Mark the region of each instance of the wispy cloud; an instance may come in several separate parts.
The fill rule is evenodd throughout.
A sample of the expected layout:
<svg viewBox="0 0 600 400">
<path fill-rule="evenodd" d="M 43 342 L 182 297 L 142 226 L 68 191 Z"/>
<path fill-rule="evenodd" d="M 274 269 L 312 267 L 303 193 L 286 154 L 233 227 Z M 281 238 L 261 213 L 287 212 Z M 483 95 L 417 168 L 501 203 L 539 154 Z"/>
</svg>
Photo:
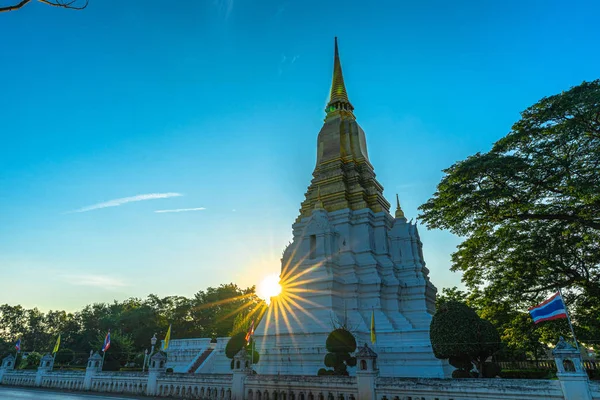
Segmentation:
<svg viewBox="0 0 600 400">
<path fill-rule="evenodd" d="M 67 274 L 62 276 L 62 280 L 69 284 L 79 286 L 87 286 L 100 288 L 108 290 L 114 290 L 118 288 L 129 286 L 128 284 L 117 278 L 110 276 L 87 274 Z"/>
<path fill-rule="evenodd" d="M 280 4 L 277 8 L 277 9 L 274 16 L 275 19 L 279 19 L 285 10 L 286 6 L 286 4 Z"/>
<path fill-rule="evenodd" d="M 176 209 L 160 210 L 156 210 L 153 212 L 158 213 L 176 213 L 180 212 L 197 211 L 205 210 L 207 208 L 201 207 L 197 207 L 199 208 L 190 208 Z"/>
<path fill-rule="evenodd" d="M 234 3 L 234 0 L 214 0 L 214 5 L 218 8 L 220 12 L 224 13 L 224 19 L 228 19 L 232 11 Z"/>
<path fill-rule="evenodd" d="M 280 60 L 278 68 L 278 74 L 280 77 L 283 73 L 285 69 L 286 69 L 297 61 L 300 57 L 300 55 L 294 55 L 291 57 L 289 57 L 284 54 L 282 54 L 281 60 Z"/>
<path fill-rule="evenodd" d="M 70 213 L 79 213 L 84 212 L 110 207 L 114 207 L 122 205 L 127 203 L 134 202 L 149 200 L 159 199 L 183 196 L 182 194 L 178 193 L 168 192 L 170 193 L 154 193 L 137 195 L 135 196 L 116 199 L 88 206 L 69 212 Z"/>
</svg>

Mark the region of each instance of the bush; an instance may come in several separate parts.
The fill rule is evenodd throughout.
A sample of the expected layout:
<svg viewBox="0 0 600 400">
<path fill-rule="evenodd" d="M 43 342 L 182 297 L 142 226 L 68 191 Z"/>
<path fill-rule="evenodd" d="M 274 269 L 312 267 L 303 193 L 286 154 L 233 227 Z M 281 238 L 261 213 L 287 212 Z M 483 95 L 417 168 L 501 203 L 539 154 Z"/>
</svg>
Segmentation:
<svg viewBox="0 0 600 400">
<path fill-rule="evenodd" d="M 483 376 L 486 378 L 495 378 L 495 377 L 500 375 L 502 369 L 499 364 L 491 362 L 486 362 L 484 365 L 483 372 Z"/>
<path fill-rule="evenodd" d="M 452 378 L 471 378 L 471 375 L 469 371 L 462 369 L 457 369 L 452 372 Z"/>
<path fill-rule="evenodd" d="M 133 359 L 133 362 L 137 368 L 142 368 L 143 365 L 146 358 L 146 355 L 143 353 L 137 353 Z"/>
<path fill-rule="evenodd" d="M 35 369 L 39 366 L 42 356 L 40 353 L 34 352 L 30 352 L 27 357 L 24 361 L 20 366 L 21 369 Z"/>
<path fill-rule="evenodd" d="M 246 346 L 246 338 L 245 340 L 246 333 L 241 332 L 232 336 L 228 342 L 225 349 L 225 353 L 228 358 L 233 359 L 234 357 L 242 348 Z"/>
<path fill-rule="evenodd" d="M 173 372 L 173 368 L 167 368 L 166 370 L 166 374 L 173 374 L 174 370 Z"/>
<path fill-rule="evenodd" d="M 58 365 L 68 365 L 74 360 L 75 356 L 75 354 L 73 350 L 66 348 L 62 349 L 60 349 L 56 354 L 55 363 Z"/>
<path fill-rule="evenodd" d="M 232 336 L 228 342 L 226 346 L 225 351 L 226 356 L 232 360 L 231 365 L 231 369 L 235 368 L 234 367 L 233 359 L 238 352 L 243 348 L 247 348 L 247 354 L 248 360 L 252 361 L 256 365 L 260 359 L 260 354 L 256 351 L 252 351 L 252 338 L 249 344 L 246 343 L 246 333 L 241 332 Z"/>
<path fill-rule="evenodd" d="M 326 341 L 326 347 L 329 352 L 334 353 L 351 353 L 355 351 L 357 346 L 356 341 L 352 333 L 347 330 L 343 328 L 338 328 L 331 332 Z"/>
<path fill-rule="evenodd" d="M 471 367 L 470 362 L 474 363 L 480 372 L 480 376 L 483 376 L 483 366 L 486 359 L 500 349 L 500 337 L 495 327 L 488 321 L 481 319 L 469 306 L 457 301 L 449 301 L 442 304 L 433 317 L 430 326 L 430 338 L 435 357 L 442 359 L 448 359 L 452 366 L 460 366 L 459 369 L 469 371 Z"/>
<path fill-rule="evenodd" d="M 448 360 L 450 365 L 454 366 L 455 368 L 460 369 L 467 371 L 469 371 L 473 369 L 473 365 L 471 360 L 469 358 L 461 357 L 450 357 Z"/>
<path fill-rule="evenodd" d="M 349 354 L 356 350 L 356 341 L 351 332 L 343 328 L 338 328 L 330 333 L 326 340 L 326 347 L 329 352 L 324 356 L 324 364 L 333 370 L 320 369 L 318 374 L 323 375 L 338 375 L 347 376 L 348 374 L 347 368 L 356 366 L 356 358 Z"/>
</svg>

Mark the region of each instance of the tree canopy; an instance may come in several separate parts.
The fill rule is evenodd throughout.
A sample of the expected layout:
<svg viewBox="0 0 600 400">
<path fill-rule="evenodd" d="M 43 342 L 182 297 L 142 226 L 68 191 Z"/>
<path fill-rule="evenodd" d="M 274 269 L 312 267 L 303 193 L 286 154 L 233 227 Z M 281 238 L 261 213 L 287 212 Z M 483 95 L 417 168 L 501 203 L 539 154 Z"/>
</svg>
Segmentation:
<svg viewBox="0 0 600 400">
<path fill-rule="evenodd" d="M 260 315 L 265 310 L 265 303 L 255 295 L 254 287 L 243 289 L 234 284 L 230 283 L 200 291 L 191 298 L 180 296 L 159 297 L 151 294 L 145 299 L 130 298 L 121 302 L 90 304 L 71 314 L 65 311 L 51 311 L 44 313 L 37 309 L 26 309 L 21 306 L 0 305 L 0 359 L 9 353 L 14 353 L 14 344 L 17 338 L 21 338 L 23 352 L 37 351 L 42 354 L 52 351 L 58 335 L 61 334 L 61 350 L 57 355 L 57 360 L 61 363 L 84 364 L 91 349 L 100 350 L 107 331 L 111 329 L 111 346 L 106 355 L 107 365 L 111 363 L 111 368 L 116 369 L 150 348 L 150 339 L 156 333 L 159 340 L 163 338 L 170 324 L 172 325 L 172 338 L 225 337 L 234 333 L 234 320 L 245 321 Z"/>
<path fill-rule="evenodd" d="M 420 207 L 422 213 L 419 218 L 430 228 L 447 229 L 464 238 L 452 258 L 452 269 L 463 273 L 462 279 L 470 291 L 483 290 L 482 296 L 497 302 L 509 301 L 512 306 L 523 310 L 541 300 L 560 287 L 565 289 L 567 302 L 574 307 L 575 321 L 579 328 L 581 338 L 592 340 L 600 328 L 597 306 L 600 299 L 600 79 L 576 86 L 565 92 L 544 98 L 521 113 L 521 120 L 515 123 L 508 135 L 496 142 L 489 152 L 475 154 L 447 169 L 432 198 Z"/>
<path fill-rule="evenodd" d="M 430 328 L 430 334 L 433 351 L 437 358 L 449 360 L 450 364 L 469 373 L 473 362 L 478 367 L 480 378 L 483 374 L 485 360 L 500 349 L 500 338 L 498 332 L 491 322 L 480 318 L 475 311 L 463 303 L 451 300 L 442 304 L 433 316 Z"/>
</svg>

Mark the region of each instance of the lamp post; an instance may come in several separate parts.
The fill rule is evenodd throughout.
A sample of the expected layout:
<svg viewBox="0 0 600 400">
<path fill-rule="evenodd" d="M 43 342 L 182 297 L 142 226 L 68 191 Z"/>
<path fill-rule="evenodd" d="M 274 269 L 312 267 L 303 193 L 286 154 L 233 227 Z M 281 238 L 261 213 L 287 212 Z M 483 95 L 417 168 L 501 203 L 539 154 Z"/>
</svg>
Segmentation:
<svg viewBox="0 0 600 400">
<path fill-rule="evenodd" d="M 151 350 L 147 360 L 149 366 L 150 359 L 154 352 L 154 349 L 157 342 L 156 333 L 155 333 L 151 339 Z"/>
<path fill-rule="evenodd" d="M 157 342 L 156 333 L 155 333 L 153 337 L 151 339 L 151 356 L 154 352 L 154 348 Z"/>
<path fill-rule="evenodd" d="M 143 364 L 143 368 L 142 372 L 146 371 L 145 370 L 146 363 L 148 358 L 148 351 L 146 348 L 144 353 L 145 355 Z"/>
</svg>

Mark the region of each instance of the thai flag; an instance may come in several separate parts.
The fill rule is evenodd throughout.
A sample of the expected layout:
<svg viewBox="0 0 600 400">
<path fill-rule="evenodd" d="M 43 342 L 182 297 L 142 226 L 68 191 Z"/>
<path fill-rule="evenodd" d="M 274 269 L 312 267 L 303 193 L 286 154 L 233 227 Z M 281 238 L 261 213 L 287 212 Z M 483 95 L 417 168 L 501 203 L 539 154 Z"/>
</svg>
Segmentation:
<svg viewBox="0 0 600 400">
<path fill-rule="evenodd" d="M 106 352 L 110 347 L 110 330 L 108 330 L 108 332 L 105 338 L 104 343 L 102 349 L 103 352 Z"/>
<path fill-rule="evenodd" d="M 529 312 L 531 315 L 535 324 L 544 321 L 565 318 L 567 318 L 567 312 L 566 307 L 560 294 L 560 291 L 550 298 L 538 305 L 533 307 L 529 308 Z"/>
<path fill-rule="evenodd" d="M 16 347 L 17 352 L 20 352 L 21 348 L 21 342 L 20 337 L 15 344 L 15 349 Z"/>
<path fill-rule="evenodd" d="M 251 338 L 254 334 L 254 320 L 252 320 L 250 327 L 245 337 L 247 344 L 249 343 Z"/>
</svg>

